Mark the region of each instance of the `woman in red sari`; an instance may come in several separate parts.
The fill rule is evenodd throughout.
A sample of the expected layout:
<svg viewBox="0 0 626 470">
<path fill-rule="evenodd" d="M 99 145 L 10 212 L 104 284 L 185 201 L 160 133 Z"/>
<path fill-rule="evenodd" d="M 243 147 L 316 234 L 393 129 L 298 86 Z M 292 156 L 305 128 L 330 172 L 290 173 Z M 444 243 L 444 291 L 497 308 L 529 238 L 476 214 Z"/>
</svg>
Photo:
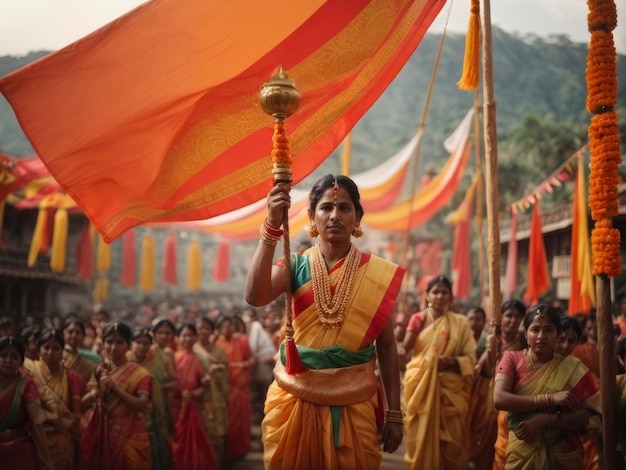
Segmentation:
<svg viewBox="0 0 626 470">
<path fill-rule="evenodd" d="M 42 416 L 38 391 L 34 382 L 21 376 L 18 371 L 24 361 L 25 348 L 19 339 L 13 336 L 5 336 L 0 339 L 0 460 L 3 468 L 11 468 L 27 470 L 34 469 L 53 469 L 48 452 L 42 421 Z"/>
<path fill-rule="evenodd" d="M 218 328 L 220 335 L 216 342 L 217 346 L 221 347 L 226 353 L 228 359 L 229 379 L 228 428 L 226 444 L 226 461 L 234 461 L 244 458 L 250 449 L 252 417 L 250 397 L 250 389 L 252 370 L 255 360 L 249 347 L 246 334 L 235 334 L 235 324 L 231 318 L 223 317 L 218 324 Z"/>
<path fill-rule="evenodd" d="M 193 351 L 193 346 L 197 338 L 197 331 L 194 324 L 182 323 L 176 331 L 177 341 L 177 350 L 175 354 L 175 363 L 178 376 L 178 389 L 175 395 L 172 410 L 176 425 L 176 441 L 174 445 L 174 469 L 207 469 L 216 468 L 216 457 L 210 442 L 203 428 L 201 418 L 202 406 L 201 401 L 207 388 L 211 378 L 205 371 L 203 364 Z"/>
<path fill-rule="evenodd" d="M 143 416 L 150 409 L 151 376 L 143 367 L 128 360 L 126 354 L 130 347 L 131 331 L 126 324 L 119 322 L 111 322 L 104 327 L 102 338 L 105 356 L 102 366 L 95 374 L 97 385 L 96 395 L 103 398 L 106 423 L 105 435 L 98 435 L 91 433 L 88 424 L 93 415 L 84 417 L 81 444 L 84 462 L 92 462 L 94 457 L 90 456 L 90 449 L 100 448 L 102 442 L 108 442 L 108 448 L 103 451 L 109 460 L 109 467 L 115 469 L 151 470 L 151 455 L 150 444 Z"/>
</svg>

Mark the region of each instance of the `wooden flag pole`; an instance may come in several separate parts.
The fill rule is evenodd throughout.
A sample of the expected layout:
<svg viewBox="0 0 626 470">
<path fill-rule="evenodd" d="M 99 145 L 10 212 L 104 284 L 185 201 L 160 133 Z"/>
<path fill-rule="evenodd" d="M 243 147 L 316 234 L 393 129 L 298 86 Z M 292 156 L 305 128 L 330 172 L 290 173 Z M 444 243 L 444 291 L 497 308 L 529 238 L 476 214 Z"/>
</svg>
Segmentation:
<svg viewBox="0 0 626 470">
<path fill-rule="evenodd" d="M 484 142 L 486 163 L 485 167 L 487 227 L 487 248 L 489 291 L 489 307 L 490 317 L 499 325 L 501 316 L 500 259 L 499 206 L 498 175 L 498 157 L 496 119 L 496 106 L 493 88 L 494 78 L 493 74 L 492 35 L 490 9 L 490 0 L 483 0 L 481 12 L 482 50 L 483 96 L 483 108 L 484 112 L 483 123 Z"/>
</svg>

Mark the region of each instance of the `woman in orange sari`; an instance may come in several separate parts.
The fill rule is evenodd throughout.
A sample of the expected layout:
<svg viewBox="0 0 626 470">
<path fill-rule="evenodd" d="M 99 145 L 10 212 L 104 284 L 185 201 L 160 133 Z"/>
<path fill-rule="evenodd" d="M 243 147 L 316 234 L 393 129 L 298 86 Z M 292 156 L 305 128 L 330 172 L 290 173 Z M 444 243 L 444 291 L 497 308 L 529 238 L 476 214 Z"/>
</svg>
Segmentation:
<svg viewBox="0 0 626 470">
<path fill-rule="evenodd" d="M 77 466 L 79 457 L 78 446 L 80 436 L 79 429 L 79 423 L 81 415 L 81 399 L 86 394 L 85 384 L 81 377 L 75 372 L 64 367 L 62 363 L 62 356 L 64 345 L 64 338 L 60 331 L 52 329 L 45 329 L 37 340 L 39 351 L 40 360 L 33 362 L 30 371 L 42 398 L 42 406 L 45 416 L 44 427 L 50 456 L 56 469 L 72 469 Z"/>
<path fill-rule="evenodd" d="M 206 373 L 200 360 L 193 351 L 193 346 L 197 338 L 197 331 L 194 324 L 189 323 L 182 323 L 176 331 L 177 343 L 177 350 L 175 354 L 176 368 L 178 372 L 178 389 L 174 397 L 173 415 L 176 423 L 176 441 L 174 445 L 174 469 L 210 469 L 216 467 L 216 457 L 210 442 L 201 422 L 202 404 L 201 404 L 203 396 L 212 378 Z"/>
<path fill-rule="evenodd" d="M 275 380 L 268 390 L 262 427 L 265 465 L 267 469 L 344 469 L 359 470 L 379 468 L 383 452 L 394 452 L 402 440 L 402 412 L 400 408 L 399 364 L 393 330 L 392 312 L 405 270 L 392 263 L 358 249 L 351 237 L 359 238 L 363 233 L 360 224 L 364 213 L 355 181 L 345 176 L 326 175 L 316 182 L 309 195 L 310 236 L 320 241 L 304 252 L 291 254 L 293 271 L 290 286 L 293 297 L 293 325 L 297 356 L 290 338 L 280 346 L 280 357 L 274 370 Z M 253 306 L 267 305 L 285 292 L 287 287 L 283 262 L 274 263 L 275 247 L 283 232 L 279 228 L 290 203 L 290 185 L 278 184 L 270 190 L 267 198 L 268 214 L 261 228 L 261 238 L 249 269 L 246 288 L 246 301 Z M 286 368 L 294 357 L 299 357 L 306 371 L 292 375 Z M 379 393 L 379 380 L 376 374 L 377 359 L 385 396 Z M 240 358 L 234 364 L 241 372 Z"/>
<path fill-rule="evenodd" d="M 494 389 L 494 403 L 497 408 L 508 412 L 507 419 L 510 431 L 506 453 L 505 469 L 583 469 L 583 449 L 580 432 L 587 425 L 597 398 L 597 388 L 589 371 L 580 360 L 571 356 L 562 357 L 557 351 L 557 344 L 561 330 L 561 319 L 553 307 L 541 304 L 529 309 L 524 320 L 525 339 L 529 347 L 523 351 L 506 351 L 497 365 Z"/>
<path fill-rule="evenodd" d="M 226 461 L 234 461 L 244 458 L 250 449 L 250 442 L 252 421 L 250 395 L 250 387 L 252 375 L 252 368 L 255 361 L 248 344 L 246 334 L 235 334 L 235 325 L 231 317 L 224 317 L 218 321 L 218 328 L 220 335 L 215 344 L 224 350 L 228 359 L 229 387 L 228 418 L 228 428 L 226 442 Z"/>
<path fill-rule="evenodd" d="M 13 336 L 0 337 L 0 460 L 2 467 L 8 469 L 33 470 L 37 469 L 50 470 L 54 468 L 50 460 L 43 424 L 43 415 L 41 410 L 38 391 L 34 382 L 20 375 L 19 370 L 24 361 L 25 348 L 21 341 Z"/>
<path fill-rule="evenodd" d="M 118 469 L 151 470 L 151 455 L 150 444 L 143 415 L 150 410 L 151 375 L 142 367 L 128 360 L 126 354 L 130 347 L 131 331 L 126 324 L 119 322 L 107 323 L 103 330 L 103 345 L 105 357 L 101 369 L 94 374 L 97 381 L 97 394 L 103 398 L 106 423 L 106 436 L 89 435 L 88 421 L 93 415 L 83 417 L 83 428 L 81 445 L 84 461 L 90 462 L 89 450 L 97 447 L 103 441 L 108 442 L 107 456 L 110 468 Z M 94 439 L 100 441 L 94 443 Z"/>
</svg>

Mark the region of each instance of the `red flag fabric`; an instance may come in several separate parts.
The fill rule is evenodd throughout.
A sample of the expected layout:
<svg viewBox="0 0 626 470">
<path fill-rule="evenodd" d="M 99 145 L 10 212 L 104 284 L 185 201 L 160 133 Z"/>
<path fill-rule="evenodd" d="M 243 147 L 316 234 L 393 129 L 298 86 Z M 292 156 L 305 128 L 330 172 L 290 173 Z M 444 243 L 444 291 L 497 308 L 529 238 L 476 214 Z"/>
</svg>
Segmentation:
<svg viewBox="0 0 626 470">
<path fill-rule="evenodd" d="M 472 273 L 470 259 L 470 220 L 462 220 L 457 223 L 455 227 L 451 265 L 453 292 L 454 297 L 458 299 L 468 299 L 470 296 Z"/>
<path fill-rule="evenodd" d="M 81 232 L 77 247 L 77 273 L 80 278 L 86 280 L 93 279 L 95 270 L 94 267 L 94 253 L 89 225 L 87 225 Z"/>
<path fill-rule="evenodd" d="M 0 200 L 3 200 L 10 193 L 21 189 L 33 181 L 38 180 L 44 180 L 47 182 L 53 182 L 52 178 L 49 174 L 43 163 L 38 157 L 20 158 L 13 158 L 0 152 Z"/>
<path fill-rule="evenodd" d="M 122 238 L 122 268 L 121 285 L 125 287 L 134 287 L 136 283 L 136 246 L 135 248 L 136 238 L 134 230 L 130 230 L 125 232 Z"/>
<path fill-rule="evenodd" d="M 172 285 L 178 285 L 177 266 L 177 237 L 175 232 L 169 232 L 165 241 L 165 248 L 162 278 L 164 283 Z"/>
<path fill-rule="evenodd" d="M 266 195 L 270 179 L 273 120 L 260 109 L 258 89 L 282 66 L 303 93 L 299 110 L 286 123 L 293 155 L 293 182 L 298 183 L 322 163 L 387 87 L 414 51 L 446 0 L 408 0 L 400 3 L 383 0 L 313 0 L 305 2 L 282 0 L 241 0 L 235 3 L 212 0 L 152 0 L 65 48 L 0 79 L 0 89 L 13 108 L 27 137 L 54 177 L 81 208 L 109 243 L 129 228 L 149 221 L 202 220 L 257 202 Z"/>
<path fill-rule="evenodd" d="M 541 215 L 538 200 L 533 207 L 530 238 L 529 243 L 528 275 L 527 288 L 523 296 L 523 298 L 531 304 L 535 304 L 539 302 L 540 295 L 550 289 L 551 284 L 542 230 L 541 223 Z"/>
<path fill-rule="evenodd" d="M 571 246 L 570 297 L 568 307 L 569 314 L 574 315 L 578 313 L 589 313 L 591 308 L 596 304 L 595 288 L 592 275 L 591 258 L 591 252 L 587 216 L 587 207 L 585 193 L 585 179 L 582 153 L 578 158 L 577 174 L 574 183 L 574 191 Z"/>
<path fill-rule="evenodd" d="M 442 251 L 443 245 L 441 239 L 435 239 L 430 244 L 419 261 L 419 267 L 421 272 L 425 274 L 437 275 L 441 273 L 442 257 Z"/>
<path fill-rule="evenodd" d="M 217 247 L 217 251 L 213 274 L 213 280 L 220 282 L 225 282 L 229 280 L 230 260 L 230 244 L 225 241 L 221 241 Z"/>
</svg>

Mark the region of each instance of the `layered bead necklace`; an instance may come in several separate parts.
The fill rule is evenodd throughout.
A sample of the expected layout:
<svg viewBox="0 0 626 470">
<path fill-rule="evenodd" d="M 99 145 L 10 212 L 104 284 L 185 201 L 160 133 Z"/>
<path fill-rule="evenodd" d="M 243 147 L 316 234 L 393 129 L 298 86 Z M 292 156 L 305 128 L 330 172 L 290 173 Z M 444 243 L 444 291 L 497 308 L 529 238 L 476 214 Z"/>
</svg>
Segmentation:
<svg viewBox="0 0 626 470">
<path fill-rule="evenodd" d="M 339 328 L 342 324 L 350 293 L 360 262 L 360 253 L 352 243 L 350 249 L 338 273 L 339 279 L 334 295 L 332 294 L 330 279 L 327 266 L 319 245 L 316 245 L 312 251 L 311 257 L 312 285 L 314 300 L 317 312 L 321 324 L 327 328 Z"/>
</svg>

